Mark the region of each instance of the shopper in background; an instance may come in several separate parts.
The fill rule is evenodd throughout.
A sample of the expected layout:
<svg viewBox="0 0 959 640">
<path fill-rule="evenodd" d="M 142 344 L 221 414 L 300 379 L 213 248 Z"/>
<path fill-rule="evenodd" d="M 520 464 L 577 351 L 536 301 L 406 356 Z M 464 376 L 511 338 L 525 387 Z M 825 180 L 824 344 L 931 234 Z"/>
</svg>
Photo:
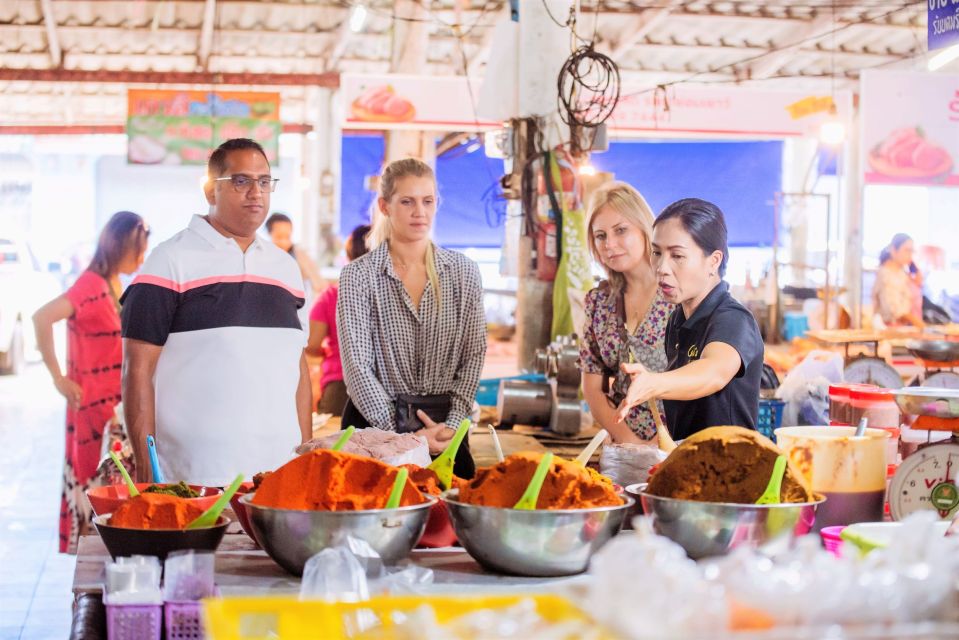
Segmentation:
<svg viewBox="0 0 959 640">
<path fill-rule="evenodd" d="M 89 532 L 91 511 L 84 492 L 91 487 L 99 461 L 104 428 L 111 419 L 121 394 L 121 369 L 120 274 L 132 274 L 142 265 L 148 241 L 149 231 L 141 216 L 124 210 L 113 215 L 101 232 L 92 262 L 67 291 L 43 306 L 33 316 L 38 349 L 57 389 L 67 399 L 65 457 L 59 531 L 60 552 L 75 553 L 79 536 Z M 66 376 L 62 371 L 55 352 L 53 324 L 65 319 L 68 323 L 68 347 Z"/>
<path fill-rule="evenodd" d="M 624 422 L 617 421 L 617 408 L 625 397 L 631 379 L 619 366 L 624 363 L 639 362 L 650 372 L 665 371 L 667 363 L 664 341 L 666 324 L 673 307 L 665 298 L 659 288 L 652 260 L 651 240 L 654 219 L 651 209 L 641 194 L 628 184 L 621 182 L 610 182 L 597 189 L 590 198 L 588 209 L 588 232 L 591 254 L 605 269 L 608 278 L 587 294 L 585 304 L 587 318 L 580 349 L 583 393 L 594 419 L 619 443 L 640 443 L 656 438 L 656 426 L 648 403 L 633 407 Z"/>
<path fill-rule="evenodd" d="M 292 243 L 292 236 L 293 228 L 291 219 L 283 213 L 273 213 L 267 220 L 265 224 L 268 234 L 275 245 L 292 256 L 296 261 L 300 269 L 304 284 L 306 289 L 316 295 L 320 293 L 326 285 L 313 260 L 302 250 Z"/>
<path fill-rule="evenodd" d="M 122 321 L 124 355 L 123 370 L 124 412 L 140 479 L 150 479 L 146 438 L 155 434 L 160 468 L 166 480 L 210 486 L 227 486 L 239 472 L 248 477 L 284 464 L 294 447 L 312 437 L 312 397 L 305 353 L 306 335 L 298 313 L 305 303 L 300 272 L 289 256 L 256 233 L 265 219 L 276 182 L 262 146 L 250 139 L 230 139 L 210 154 L 204 191 L 210 214 L 193 216 L 188 227 L 156 247 L 125 294 Z"/>
<path fill-rule="evenodd" d="M 317 412 L 341 416 L 348 397 L 343 375 L 336 321 L 336 309 L 338 293 L 338 285 L 331 285 L 320 294 L 310 313 L 309 341 L 306 349 L 307 355 L 321 359 L 320 397 Z M 361 225 L 354 229 L 346 241 L 345 248 L 348 261 L 352 262 L 367 253 L 366 238 L 372 228 L 368 225 Z"/>
<path fill-rule="evenodd" d="M 437 207 L 437 189 L 434 171 L 420 160 L 409 158 L 389 163 L 380 179 L 380 193 L 368 243 L 371 252 L 344 267 L 340 278 L 337 319 L 344 373 L 349 398 L 341 424 L 403 432 L 417 431 L 426 438 L 432 455 L 443 451 L 459 423 L 470 416 L 485 356 L 487 342 L 482 283 L 478 266 L 463 254 L 437 247 L 429 237 Z M 457 477 L 473 478 L 475 466 L 465 439 L 453 465 Z"/>
<path fill-rule="evenodd" d="M 875 311 L 886 325 L 909 325 L 922 328 L 924 324 L 922 316 L 922 276 L 914 262 L 914 242 L 907 234 L 900 233 L 893 236 L 891 243 L 880 253 L 880 265 L 873 288 L 873 299 Z"/>
</svg>

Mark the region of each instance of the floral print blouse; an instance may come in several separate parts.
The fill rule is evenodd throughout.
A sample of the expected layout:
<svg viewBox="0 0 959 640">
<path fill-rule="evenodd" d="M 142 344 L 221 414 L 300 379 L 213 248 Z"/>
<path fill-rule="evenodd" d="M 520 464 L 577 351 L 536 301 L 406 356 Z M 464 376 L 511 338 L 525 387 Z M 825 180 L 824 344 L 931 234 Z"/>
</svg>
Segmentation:
<svg viewBox="0 0 959 640">
<path fill-rule="evenodd" d="M 629 362 L 629 348 L 636 362 L 643 364 L 650 371 L 659 372 L 666 371 L 667 363 L 664 341 L 667 321 L 674 307 L 666 300 L 658 289 L 649 310 L 633 335 L 628 335 L 625 326 L 625 308 L 622 294 L 614 296 L 608 282 L 603 282 L 587 294 L 585 301 L 586 323 L 580 345 L 579 366 L 582 372 L 616 377 L 608 396 L 615 407 L 625 398 L 630 378 L 620 370 L 620 364 Z M 632 409 L 628 415 L 626 422 L 639 438 L 650 439 L 656 436 L 655 421 L 646 403 Z"/>
</svg>

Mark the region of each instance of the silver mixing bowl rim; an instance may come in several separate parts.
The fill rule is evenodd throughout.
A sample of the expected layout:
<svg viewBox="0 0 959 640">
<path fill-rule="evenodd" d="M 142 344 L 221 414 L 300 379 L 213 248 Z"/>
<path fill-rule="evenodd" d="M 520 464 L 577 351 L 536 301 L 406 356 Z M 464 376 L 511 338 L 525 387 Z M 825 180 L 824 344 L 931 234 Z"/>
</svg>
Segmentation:
<svg viewBox="0 0 959 640">
<path fill-rule="evenodd" d="M 354 510 L 333 511 L 319 510 L 304 510 L 269 507 L 252 503 L 251 499 L 255 496 L 255 491 L 243 495 L 240 499 L 240 503 L 250 508 L 279 513 L 308 514 L 320 514 L 331 517 L 348 517 L 355 514 L 376 516 L 383 515 L 394 515 L 407 513 L 430 508 L 439 501 L 435 496 L 424 495 L 425 500 L 423 503 L 390 509 Z"/>
<path fill-rule="evenodd" d="M 820 494 L 814 494 L 820 498 L 811 502 L 797 503 L 759 504 L 719 502 L 700 501 L 694 500 L 663 497 L 644 491 L 640 495 L 654 500 L 668 503 L 700 505 L 703 506 L 745 508 L 763 509 L 803 507 L 817 506 L 825 502 L 827 498 Z"/>
<path fill-rule="evenodd" d="M 626 495 L 618 496 L 624 500 L 623 504 L 610 506 L 594 507 L 579 509 L 549 509 L 519 510 L 503 507 L 497 507 L 477 505 L 463 502 L 453 499 L 454 496 L 458 497 L 458 489 L 450 489 L 441 494 L 440 499 L 445 503 L 449 503 L 458 506 L 466 507 L 474 509 L 494 511 L 505 511 L 521 513 L 528 513 L 566 515 L 573 515 L 589 513 L 600 513 L 610 511 L 615 511 L 628 508 L 635 504 L 635 499 Z"/>
<path fill-rule="evenodd" d="M 197 529 L 161 529 L 155 528 L 145 529 L 126 527 L 121 527 L 109 524 L 109 520 L 113 514 L 108 513 L 94 516 L 93 520 L 96 525 L 116 530 L 125 531 L 133 530 L 136 531 L 176 532 L 189 531 L 198 531 L 206 529 L 211 529 L 228 526 L 233 520 L 225 515 L 221 514 L 214 525 Z"/>
</svg>

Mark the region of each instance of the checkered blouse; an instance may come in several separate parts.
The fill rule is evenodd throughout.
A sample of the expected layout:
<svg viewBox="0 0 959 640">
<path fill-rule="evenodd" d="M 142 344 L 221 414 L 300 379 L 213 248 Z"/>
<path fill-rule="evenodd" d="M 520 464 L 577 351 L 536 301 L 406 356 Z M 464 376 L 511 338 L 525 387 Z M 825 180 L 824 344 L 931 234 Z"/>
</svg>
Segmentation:
<svg viewBox="0 0 959 640">
<path fill-rule="evenodd" d="M 453 427 L 470 415 L 486 353 L 486 327 L 481 279 L 477 265 L 462 254 L 436 247 L 435 254 L 440 286 L 440 304 L 438 310 L 433 285 L 428 282 L 418 311 L 393 268 L 386 243 L 344 267 L 340 277 L 337 307 L 337 321 L 345 383 L 350 398 L 371 425 L 386 430 L 395 430 L 395 396 L 400 393 L 421 395 L 451 394 L 453 407 L 445 423 Z"/>
</svg>

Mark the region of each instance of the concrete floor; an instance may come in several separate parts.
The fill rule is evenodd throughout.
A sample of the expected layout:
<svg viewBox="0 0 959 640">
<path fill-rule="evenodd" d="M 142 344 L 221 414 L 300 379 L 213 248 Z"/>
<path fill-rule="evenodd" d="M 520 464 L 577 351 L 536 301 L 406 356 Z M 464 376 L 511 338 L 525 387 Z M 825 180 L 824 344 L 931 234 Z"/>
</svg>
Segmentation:
<svg viewBox="0 0 959 640">
<path fill-rule="evenodd" d="M 0 377 L 0 640 L 38 640 L 67 638 L 70 630 L 72 597 L 71 589 L 75 558 L 57 553 L 60 482 L 62 469 L 65 402 L 54 388 L 43 364 L 30 364 L 22 375 Z"/>
</svg>

